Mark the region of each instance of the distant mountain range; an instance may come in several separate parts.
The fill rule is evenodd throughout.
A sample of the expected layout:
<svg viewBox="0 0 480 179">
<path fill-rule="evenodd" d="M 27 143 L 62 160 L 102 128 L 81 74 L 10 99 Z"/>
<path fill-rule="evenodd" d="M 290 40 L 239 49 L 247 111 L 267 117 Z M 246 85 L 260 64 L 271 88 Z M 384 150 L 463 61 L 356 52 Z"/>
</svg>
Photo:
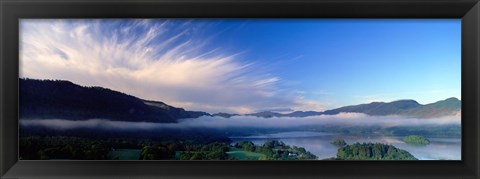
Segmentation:
<svg viewBox="0 0 480 179">
<path fill-rule="evenodd" d="M 415 117 L 422 118 L 429 118 L 438 117 L 457 114 L 461 109 L 461 100 L 452 97 L 447 99 L 424 105 L 422 105 L 417 102 L 413 100 L 400 100 L 387 103 L 383 102 L 372 102 L 374 103 L 356 105 L 343 107 L 323 112 L 323 114 L 337 114 L 341 112 L 351 112 L 364 113 L 368 115 L 375 116 L 395 115 Z"/>
<path fill-rule="evenodd" d="M 235 116 L 240 116 L 239 114 L 219 113 L 214 114 L 198 111 L 187 111 L 181 108 L 177 108 L 158 101 L 151 101 L 142 99 L 116 91 L 100 87 L 86 87 L 78 85 L 68 81 L 58 80 L 49 80 L 19 79 L 19 103 L 20 108 L 19 113 L 21 119 L 53 119 L 51 118 L 74 120 L 83 120 L 95 118 L 123 121 L 142 122 L 175 122 L 179 119 L 188 118 L 197 118 L 201 116 L 216 116 L 228 118 Z M 244 116 L 253 116 L 266 118 L 277 117 L 305 117 L 319 115 L 333 115 L 345 112 L 349 112 L 362 113 L 373 116 L 378 116 L 395 115 L 422 118 L 429 118 L 460 114 L 461 108 L 461 101 L 456 98 L 448 98 L 448 99 L 429 104 L 423 105 L 413 100 L 401 100 L 390 102 L 374 102 L 366 104 L 347 106 L 321 112 L 313 111 L 296 111 L 289 113 L 282 113 L 267 111 L 249 114 L 244 114 Z"/>
<path fill-rule="evenodd" d="M 322 112 L 310 111 L 297 111 L 290 113 L 284 114 L 272 112 L 263 112 L 251 114 L 246 114 L 249 116 L 266 117 L 264 118 L 275 117 L 303 117 L 319 115 L 333 115 L 341 113 L 363 113 L 372 116 L 380 116 L 395 115 L 411 117 L 422 118 L 430 118 L 453 115 L 458 115 L 461 111 L 461 100 L 452 97 L 444 100 L 438 101 L 434 103 L 424 105 L 420 104 L 414 100 L 401 100 L 390 102 L 374 102 L 366 104 L 354 105 L 342 107 Z"/>
</svg>

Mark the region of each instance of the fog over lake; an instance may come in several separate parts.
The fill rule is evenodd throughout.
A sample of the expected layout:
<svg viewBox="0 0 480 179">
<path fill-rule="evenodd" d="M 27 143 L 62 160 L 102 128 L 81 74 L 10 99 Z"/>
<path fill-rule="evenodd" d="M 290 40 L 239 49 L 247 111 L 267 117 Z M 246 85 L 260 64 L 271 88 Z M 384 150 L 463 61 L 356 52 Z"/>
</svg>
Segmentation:
<svg viewBox="0 0 480 179">
<path fill-rule="evenodd" d="M 368 142 L 390 144 L 398 148 L 406 150 L 419 159 L 424 160 L 461 160 L 461 138 L 434 137 L 429 139 L 431 143 L 425 146 L 407 144 L 402 141 L 402 137 L 398 136 L 352 135 L 309 131 L 292 131 L 291 129 L 297 127 L 303 127 L 307 126 L 311 129 L 315 129 L 315 127 L 328 126 L 356 127 L 361 126 L 372 127 L 377 126 L 386 128 L 400 126 L 404 127 L 415 126 L 429 126 L 460 125 L 461 120 L 459 116 L 451 116 L 439 118 L 421 119 L 400 117 L 398 116 L 388 116 L 376 117 L 358 113 L 342 113 L 337 115 L 323 115 L 299 118 L 293 117 L 280 117 L 264 118 L 249 116 L 237 116 L 229 118 L 204 116 L 193 119 L 184 119 L 176 123 L 127 122 L 125 121 L 114 121 L 102 119 L 93 119 L 80 121 L 76 121 L 59 119 L 52 119 L 20 120 L 20 125 L 27 127 L 44 127 L 59 130 L 67 130 L 80 128 L 93 129 L 123 130 L 134 131 L 152 131 L 166 129 L 187 129 L 191 128 L 222 129 L 238 129 L 242 130 L 255 129 L 255 134 L 244 136 L 230 136 L 233 142 L 244 140 L 252 141 L 257 145 L 262 145 L 265 141 L 274 139 L 282 141 L 288 145 L 302 147 L 316 155 L 321 159 L 335 157 L 338 148 L 330 143 L 334 139 L 341 138 L 345 140 L 348 144 Z M 261 129 L 277 129 L 281 132 L 272 133 Z M 285 132 L 281 131 L 285 128 Z"/>
<path fill-rule="evenodd" d="M 64 130 L 78 128 L 100 128 L 126 130 L 152 130 L 164 128 L 174 129 L 177 128 L 262 128 L 287 128 L 309 126 L 317 126 L 334 125 L 346 127 L 353 126 L 370 126 L 391 127 L 398 126 L 445 125 L 452 125 L 450 124 L 460 125 L 461 121 L 460 116 L 450 116 L 439 118 L 430 118 L 424 119 L 408 118 L 397 116 L 370 116 L 359 113 L 342 113 L 335 115 L 322 115 L 306 117 L 279 117 L 265 118 L 250 116 L 236 116 L 229 118 L 220 117 L 202 116 L 198 118 L 190 119 L 183 119 L 176 123 L 163 123 L 114 121 L 101 119 L 77 120 L 79 121 L 56 119 L 47 119 L 27 120 L 21 119 L 19 123 L 23 126 L 41 126 L 55 129 Z"/>
</svg>

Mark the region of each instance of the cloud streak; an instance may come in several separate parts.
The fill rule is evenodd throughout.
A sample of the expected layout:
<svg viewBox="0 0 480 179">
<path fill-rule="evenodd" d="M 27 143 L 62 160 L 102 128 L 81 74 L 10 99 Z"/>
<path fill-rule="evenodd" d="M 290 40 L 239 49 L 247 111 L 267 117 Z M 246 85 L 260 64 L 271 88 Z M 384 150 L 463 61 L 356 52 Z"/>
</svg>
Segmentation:
<svg viewBox="0 0 480 179">
<path fill-rule="evenodd" d="M 57 79 L 68 80 L 81 85 L 106 87 L 146 99 L 163 101 L 171 105 L 185 108 L 189 110 L 200 110 L 210 112 L 224 112 L 247 113 L 256 111 L 263 108 L 278 108 L 307 109 L 318 110 L 322 106 L 314 101 L 305 100 L 300 96 L 293 96 L 283 95 L 282 90 L 278 89 L 277 84 L 281 82 L 281 78 L 266 73 L 265 67 L 242 61 L 240 53 L 234 54 L 222 53 L 222 47 L 212 47 L 208 45 L 208 38 L 201 37 L 200 29 L 206 27 L 184 20 L 135 20 L 101 20 L 97 19 L 87 20 L 44 20 L 22 19 L 20 23 L 20 77 L 43 79 Z"/>
</svg>

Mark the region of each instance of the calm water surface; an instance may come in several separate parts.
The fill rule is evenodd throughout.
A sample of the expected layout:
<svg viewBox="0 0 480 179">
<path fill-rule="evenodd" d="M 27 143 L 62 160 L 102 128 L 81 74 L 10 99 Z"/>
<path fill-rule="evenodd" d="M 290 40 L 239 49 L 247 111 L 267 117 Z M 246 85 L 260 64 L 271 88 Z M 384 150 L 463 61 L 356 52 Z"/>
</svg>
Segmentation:
<svg viewBox="0 0 480 179">
<path fill-rule="evenodd" d="M 266 134 L 250 136 L 232 137 L 231 138 L 233 142 L 245 140 L 251 141 L 257 145 L 263 145 L 264 142 L 273 139 L 282 141 L 286 144 L 292 146 L 303 147 L 320 158 L 318 159 L 322 159 L 336 156 L 337 150 L 339 148 L 329 143 L 337 138 L 343 138 L 348 144 L 368 142 L 390 144 L 396 147 L 407 151 L 420 160 L 461 160 L 461 138 L 427 138 L 432 142 L 428 145 L 422 146 L 407 144 L 402 141 L 402 137 L 389 136 L 375 137 L 364 137 L 329 133 L 313 132 L 281 132 L 283 133 Z"/>
</svg>

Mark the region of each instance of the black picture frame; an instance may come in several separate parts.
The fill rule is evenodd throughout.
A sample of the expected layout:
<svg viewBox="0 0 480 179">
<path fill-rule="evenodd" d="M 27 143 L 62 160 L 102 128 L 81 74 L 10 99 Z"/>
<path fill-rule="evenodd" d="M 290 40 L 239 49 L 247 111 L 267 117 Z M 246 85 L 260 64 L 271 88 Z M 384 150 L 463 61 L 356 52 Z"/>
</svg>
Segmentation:
<svg viewBox="0 0 480 179">
<path fill-rule="evenodd" d="M 480 5 L 478 0 L 318 0 L 311 1 L 277 0 L 146 0 L 139 1 L 131 0 L 118 0 L 114 1 L 102 0 L 40 0 L 36 1 L 26 0 L 0 0 L 1 44 L 0 83 L 0 177 L 7 178 L 169 178 L 344 178 L 480 178 L 480 130 L 479 107 L 480 97 L 479 93 L 480 67 Z M 285 161 L 281 162 L 273 161 L 18 161 L 18 98 L 19 18 L 155 18 L 157 17 L 171 18 L 173 17 L 222 18 L 462 18 L 462 50 L 462 84 L 462 161 Z"/>
</svg>

